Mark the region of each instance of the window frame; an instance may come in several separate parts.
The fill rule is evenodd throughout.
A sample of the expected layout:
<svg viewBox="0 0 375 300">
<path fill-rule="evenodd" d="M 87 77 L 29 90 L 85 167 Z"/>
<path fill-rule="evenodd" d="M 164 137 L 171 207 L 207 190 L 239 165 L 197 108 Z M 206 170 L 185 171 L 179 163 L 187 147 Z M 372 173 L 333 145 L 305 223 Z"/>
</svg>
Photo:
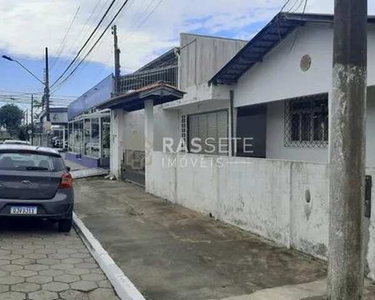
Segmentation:
<svg viewBox="0 0 375 300">
<path fill-rule="evenodd" d="M 214 113 L 225 112 L 227 118 L 226 131 L 228 142 L 229 140 L 229 113 L 229 109 L 217 109 L 217 110 L 201 112 L 198 113 L 184 114 L 186 117 L 186 144 L 187 152 L 189 153 L 201 155 L 222 155 L 224 154 L 208 153 L 192 153 L 190 150 L 191 139 L 190 126 L 190 117 L 194 116 L 205 115 Z M 229 155 L 229 142 L 228 145 L 228 151 L 227 155 Z"/>
<path fill-rule="evenodd" d="M 305 148 L 328 148 L 329 132 L 329 97 L 328 93 L 320 94 L 290 99 L 284 101 L 284 147 Z M 316 127 L 316 118 L 318 117 L 327 118 L 323 123 L 323 127 L 320 133 L 321 139 L 315 139 L 316 135 L 315 129 Z M 309 103 L 306 108 L 298 108 L 292 107 L 299 103 Z M 319 101 L 324 101 L 321 103 L 326 103 L 323 108 L 314 104 Z M 298 120 L 298 134 L 295 130 L 294 120 Z M 307 123 L 303 121 L 303 120 L 307 115 Z M 304 131 L 304 124 L 306 127 L 306 123 L 308 128 Z M 298 137 L 296 138 L 296 133 Z"/>
</svg>

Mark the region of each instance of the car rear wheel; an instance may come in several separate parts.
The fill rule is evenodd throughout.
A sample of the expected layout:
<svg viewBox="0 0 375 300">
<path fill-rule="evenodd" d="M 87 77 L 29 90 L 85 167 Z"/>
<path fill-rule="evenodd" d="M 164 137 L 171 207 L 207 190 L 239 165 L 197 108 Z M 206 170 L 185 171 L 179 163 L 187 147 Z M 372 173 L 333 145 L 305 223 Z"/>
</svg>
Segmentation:
<svg viewBox="0 0 375 300">
<path fill-rule="evenodd" d="M 70 231 L 72 227 L 72 215 L 70 215 L 70 217 L 66 219 L 60 220 L 58 225 L 59 231 L 59 232 L 63 232 L 66 233 L 70 232 Z"/>
</svg>

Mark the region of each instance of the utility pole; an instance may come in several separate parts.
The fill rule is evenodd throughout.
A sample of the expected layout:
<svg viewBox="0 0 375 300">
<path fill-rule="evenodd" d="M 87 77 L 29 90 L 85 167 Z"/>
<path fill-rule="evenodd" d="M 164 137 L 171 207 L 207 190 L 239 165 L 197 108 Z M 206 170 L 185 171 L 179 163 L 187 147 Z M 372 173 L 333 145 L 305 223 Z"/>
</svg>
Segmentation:
<svg viewBox="0 0 375 300">
<path fill-rule="evenodd" d="M 112 33 L 114 37 L 114 52 L 115 72 L 115 83 L 114 92 L 116 95 L 120 94 L 120 75 L 121 71 L 120 60 L 120 54 L 121 52 L 118 46 L 117 26 L 113 24 L 112 28 Z"/>
<path fill-rule="evenodd" d="M 363 229 L 365 176 L 365 148 L 366 136 L 365 129 L 367 78 L 367 0 L 335 0 L 334 42 L 333 67 L 333 85 L 331 102 L 330 157 L 330 211 L 328 289 L 328 300 L 358 300 L 363 299 L 364 274 Z"/>
<path fill-rule="evenodd" d="M 45 50 L 45 86 L 44 93 L 45 99 L 46 115 L 47 121 L 50 122 L 50 99 L 49 80 L 49 66 L 48 51 L 48 47 L 46 47 Z"/>
<path fill-rule="evenodd" d="M 35 95 L 31 94 L 31 145 L 33 145 L 33 141 L 34 129 L 34 96 Z"/>
</svg>

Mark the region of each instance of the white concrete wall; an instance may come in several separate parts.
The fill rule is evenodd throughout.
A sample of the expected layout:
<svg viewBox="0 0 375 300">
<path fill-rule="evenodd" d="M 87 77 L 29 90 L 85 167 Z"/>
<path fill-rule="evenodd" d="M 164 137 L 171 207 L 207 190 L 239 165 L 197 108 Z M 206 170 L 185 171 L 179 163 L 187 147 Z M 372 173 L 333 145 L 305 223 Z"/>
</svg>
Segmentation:
<svg viewBox="0 0 375 300">
<path fill-rule="evenodd" d="M 253 232 L 287 246 L 290 246 L 290 216 L 292 200 L 291 195 L 292 166 L 294 163 L 289 161 L 213 156 L 189 154 L 177 154 L 154 152 L 151 176 L 152 180 L 150 192 L 156 195 L 200 212 L 207 214 L 211 213 L 219 219 Z M 295 174 L 297 177 L 301 174 Z"/>
<path fill-rule="evenodd" d="M 115 110 L 111 110 L 111 126 L 110 131 L 111 129 L 110 148 L 111 153 L 110 158 L 110 172 L 118 178 L 120 178 L 121 173 L 121 163 L 123 159 L 124 147 L 124 123 L 125 117 L 124 119 L 125 112 L 120 109 Z"/>
<path fill-rule="evenodd" d="M 163 137 L 171 138 L 176 141 L 179 141 L 181 137 L 180 123 L 178 111 L 174 110 L 163 110 L 160 106 L 156 106 L 154 110 L 155 116 L 155 122 L 154 135 L 155 133 L 154 142 L 154 151 L 162 151 L 163 145 Z"/>
<path fill-rule="evenodd" d="M 323 259 L 327 258 L 329 217 L 328 180 L 328 165 L 323 163 L 313 163 L 279 160 L 222 157 L 188 154 L 177 154 L 154 152 L 151 170 L 151 177 L 150 192 L 165 199 L 205 214 L 211 213 L 214 217 L 284 245 L 304 252 Z M 370 277 L 375 280 L 375 209 L 372 209 L 371 223 L 364 239 L 369 241 L 367 258 L 370 271 Z M 367 168 L 367 174 L 375 177 L 375 168 Z M 372 192 L 375 196 L 375 185 Z M 366 221 L 365 227 L 370 223 Z"/>
<path fill-rule="evenodd" d="M 154 151 L 162 151 L 162 143 L 163 137 L 168 137 L 178 140 L 180 139 L 178 111 L 174 110 L 163 110 L 161 106 L 154 106 L 154 116 L 155 120 L 154 125 Z M 144 114 L 144 110 L 139 110 L 141 111 L 129 112 L 124 115 L 124 139 L 125 149 L 144 151 L 145 149 Z"/>
<path fill-rule="evenodd" d="M 217 175 L 216 188 L 218 195 L 217 199 L 211 198 L 211 201 L 216 202 L 214 216 L 224 221 L 237 226 L 243 229 L 248 230 L 289 247 L 289 227 L 290 195 L 289 191 L 290 187 L 290 163 L 282 161 L 255 160 L 239 158 L 225 158 L 223 168 L 214 168 L 218 174 Z M 208 178 L 205 180 L 201 177 L 196 179 L 200 181 L 202 186 Z"/>
<path fill-rule="evenodd" d="M 144 151 L 145 149 L 144 125 L 145 121 L 144 116 L 144 109 L 139 111 L 131 112 L 127 112 L 123 115 L 124 129 L 123 133 L 124 145 L 125 149 L 132 150 Z"/>
<path fill-rule="evenodd" d="M 327 148 L 313 148 L 313 149 L 301 147 L 288 147 L 284 146 L 284 101 L 278 101 L 267 104 L 267 122 L 266 145 L 266 157 L 273 159 L 281 159 L 302 161 L 319 162 L 328 162 L 328 153 Z"/>
<path fill-rule="evenodd" d="M 290 244 L 292 248 L 308 253 L 320 258 L 326 258 L 328 246 L 329 221 L 328 180 L 329 176 L 328 171 L 328 166 L 325 164 L 315 164 L 309 163 L 293 162 L 291 165 L 291 171 L 290 202 Z"/>
<path fill-rule="evenodd" d="M 132 150 L 145 151 L 145 133 L 144 129 L 145 123 L 145 115 L 143 110 L 132 112 L 128 112 L 121 110 L 112 110 L 111 115 L 111 146 L 110 169 L 119 179 L 121 167 L 121 163 L 125 149 Z M 154 106 L 154 150 L 158 151 L 162 151 L 162 144 L 164 136 L 179 141 L 180 137 L 180 129 L 179 115 L 177 110 L 163 110 L 161 106 Z"/>
<path fill-rule="evenodd" d="M 284 101 L 277 101 L 275 102 L 268 103 L 267 108 L 267 124 L 266 157 L 273 159 L 282 159 L 315 162 L 328 162 L 328 148 L 315 148 L 313 149 L 301 147 L 284 147 Z M 367 156 L 366 158 L 368 167 L 375 167 L 375 87 L 371 87 L 368 89 L 367 110 Z"/>
<path fill-rule="evenodd" d="M 290 35 L 278 46 L 274 49 L 264 58 L 263 62 L 259 63 L 240 78 L 235 88 L 234 106 L 237 107 L 286 99 L 305 95 L 309 95 L 331 91 L 333 35 L 333 31 L 331 26 L 323 24 L 315 24 L 299 28 L 297 37 L 295 32 Z M 368 85 L 375 85 L 375 26 L 369 26 L 368 65 Z M 300 62 L 302 57 L 307 54 L 311 56 L 312 60 L 311 68 L 307 72 L 303 72 L 300 67 Z"/>
<path fill-rule="evenodd" d="M 197 114 L 198 113 L 214 111 L 226 109 L 228 109 L 230 104 L 229 99 L 228 100 L 212 101 L 214 100 L 208 101 L 206 101 L 198 103 L 192 103 L 188 105 L 180 106 L 179 111 L 180 116 L 183 115 Z"/>
</svg>

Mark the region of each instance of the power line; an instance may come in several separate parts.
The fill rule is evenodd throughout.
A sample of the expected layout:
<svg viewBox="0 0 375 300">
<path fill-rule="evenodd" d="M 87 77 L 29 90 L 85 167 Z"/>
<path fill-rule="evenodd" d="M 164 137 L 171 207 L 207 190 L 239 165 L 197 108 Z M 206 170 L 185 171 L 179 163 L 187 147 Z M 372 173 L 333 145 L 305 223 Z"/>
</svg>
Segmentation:
<svg viewBox="0 0 375 300">
<path fill-rule="evenodd" d="M 123 42 L 129 39 L 140 27 L 144 25 L 147 21 L 160 5 L 163 1 L 164 0 L 160 0 L 157 4 L 149 13 L 139 24 L 138 22 L 138 26 L 133 30 L 131 30 L 135 27 L 133 25 L 130 29 L 130 31 L 131 31 L 129 35 L 122 40 L 122 42 Z M 151 4 L 142 12 L 144 13 L 150 8 L 153 2 L 149 3 Z M 291 0 L 287 0 L 289 1 Z"/>
<path fill-rule="evenodd" d="M 40 97 L 42 96 L 43 92 L 27 92 L 11 91 L 1 90 L 0 93 L 0 97 L 13 96 L 15 96 L 19 97 L 20 96 L 25 97 L 28 95 L 34 94 L 35 96 L 40 95 Z M 73 99 L 73 100 L 78 98 L 78 96 L 71 96 L 59 95 L 53 98 L 56 98 L 64 100 L 68 100 Z"/>
<path fill-rule="evenodd" d="M 290 2 L 292 0 L 287 0 L 280 10 L 280 12 L 282 12 Z"/>
<path fill-rule="evenodd" d="M 300 26 L 296 31 L 294 36 L 293 43 L 292 41 L 291 47 L 289 51 L 293 51 L 292 50 L 294 47 L 300 32 Z M 303 2 L 304 1 L 304 5 L 301 17 L 301 22 L 302 20 L 304 15 L 305 15 L 308 2 L 308 0 L 307 0 L 302 0 L 302 4 Z"/>
<path fill-rule="evenodd" d="M 304 15 L 305 14 L 308 2 L 308 0 L 305 0 L 305 2 L 302 14 Z"/>
<path fill-rule="evenodd" d="M 105 29 L 94 44 L 88 52 L 78 64 L 64 80 L 58 84 L 58 85 L 54 91 L 55 93 L 61 86 L 61 85 L 65 83 L 75 72 L 84 61 L 91 53 L 100 41 L 105 34 L 116 19 L 120 14 L 125 7 L 129 0 L 125 0 L 124 2 L 112 19 Z"/>
<path fill-rule="evenodd" d="M 299 2 L 299 5 L 301 5 L 301 2 L 305 0 L 296 0 L 293 5 L 290 6 L 288 10 L 288 13 L 292 11 L 296 6 Z M 298 6 L 297 7 L 298 9 Z"/>
<path fill-rule="evenodd" d="M 305 0 L 299 0 L 298 6 L 296 6 L 296 8 L 292 11 L 291 9 L 290 12 L 294 13 L 298 11 L 301 7 L 303 4 Z"/>
<path fill-rule="evenodd" d="M 110 5 L 95 28 L 90 35 L 84 44 L 80 49 L 73 60 L 64 71 L 58 78 L 51 86 L 51 88 L 67 73 L 69 69 L 75 62 L 78 58 L 79 56 L 90 41 L 91 39 L 98 29 L 103 22 L 106 17 L 114 4 L 116 0 L 112 0 L 111 4 Z"/>
<path fill-rule="evenodd" d="M 80 6 L 79 6 L 68 28 L 58 49 L 56 59 L 55 57 L 53 64 L 52 62 L 51 70 L 54 68 L 62 52 L 65 47 L 65 45 L 66 39 L 77 17 L 80 10 Z"/>
<path fill-rule="evenodd" d="M 100 2 L 102 0 L 98 0 L 97 4 L 94 9 L 91 13 L 89 17 L 86 21 L 84 26 L 82 28 L 79 33 L 71 44 L 68 50 L 67 51 L 67 55 L 68 55 L 73 52 L 73 50 L 78 41 L 81 38 L 82 34 L 84 38 L 90 29 L 88 27 L 86 32 L 85 29 L 86 28 L 89 21 L 90 19 L 91 21 L 92 16 L 96 10 L 97 6 Z M 98 14 L 100 16 L 103 11 L 104 8 L 106 7 L 110 0 L 107 0 L 103 6 L 100 10 Z M 69 62 L 65 64 L 66 67 L 69 63 Z"/>
</svg>

